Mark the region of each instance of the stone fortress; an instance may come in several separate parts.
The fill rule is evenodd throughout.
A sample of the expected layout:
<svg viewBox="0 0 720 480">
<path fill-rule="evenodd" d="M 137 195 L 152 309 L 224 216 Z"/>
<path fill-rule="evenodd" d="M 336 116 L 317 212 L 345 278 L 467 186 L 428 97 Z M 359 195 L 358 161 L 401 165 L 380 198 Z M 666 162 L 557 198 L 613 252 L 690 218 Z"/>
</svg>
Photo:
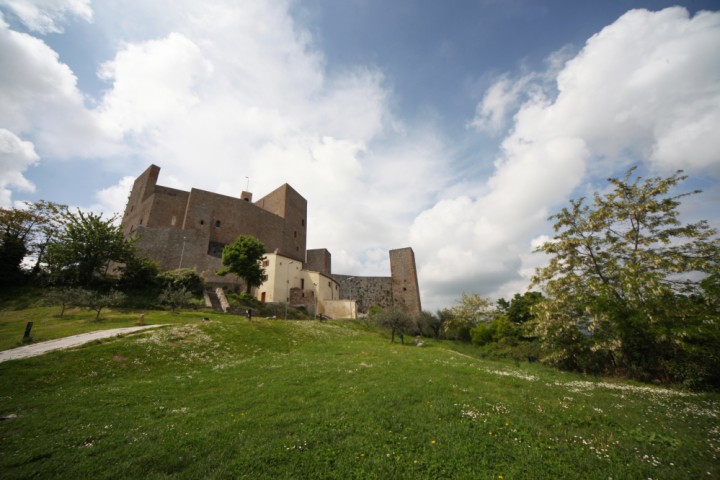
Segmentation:
<svg viewBox="0 0 720 480">
<path fill-rule="evenodd" d="M 198 270 L 212 287 L 239 290 L 243 281 L 234 275 L 219 276 L 214 273 L 222 267 L 221 258 L 223 247 L 242 235 L 253 235 L 265 245 L 266 253 L 263 264 L 266 273 L 262 286 L 253 289 L 253 296 L 264 302 L 288 303 L 294 306 L 304 306 L 311 312 L 334 318 L 363 316 L 373 306 L 387 307 L 395 304 L 411 315 L 420 314 L 421 306 L 414 252 L 409 247 L 389 251 L 391 277 L 365 277 L 332 273 L 331 254 L 327 249 L 307 249 L 307 201 L 289 185 L 285 184 L 253 203 L 251 192 L 244 191 L 236 198 L 193 188 L 185 191 L 158 185 L 160 167 L 151 164 L 134 182 L 122 220 L 122 231 L 126 237 L 137 237 L 137 246 L 143 254 L 159 263 L 162 270 L 189 268 Z"/>
</svg>

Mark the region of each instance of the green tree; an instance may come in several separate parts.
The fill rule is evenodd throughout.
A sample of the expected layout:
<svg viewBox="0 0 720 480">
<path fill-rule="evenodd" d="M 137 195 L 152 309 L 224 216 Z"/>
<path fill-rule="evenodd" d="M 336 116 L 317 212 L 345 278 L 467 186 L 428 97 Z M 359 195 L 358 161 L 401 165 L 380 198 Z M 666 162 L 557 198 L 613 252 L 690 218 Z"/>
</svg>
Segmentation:
<svg viewBox="0 0 720 480">
<path fill-rule="evenodd" d="M 173 313 L 175 313 L 176 309 L 187 304 L 192 300 L 193 296 L 192 292 L 185 287 L 182 286 L 178 287 L 174 287 L 170 286 L 165 288 L 158 297 L 158 301 L 162 304 L 170 307 Z"/>
<path fill-rule="evenodd" d="M 512 299 L 508 302 L 504 298 L 500 298 L 497 302 L 498 307 L 501 313 L 505 314 L 509 321 L 515 323 L 525 323 L 535 318 L 535 316 L 532 312 L 532 307 L 542 301 L 542 294 L 539 292 L 530 291 L 522 294 L 516 293 Z"/>
<path fill-rule="evenodd" d="M 568 368 L 601 371 L 617 371 L 643 379 L 683 380 L 693 368 L 689 363 L 677 366 L 699 342 L 708 358 L 718 358 L 718 344 L 707 339 L 717 338 L 718 318 L 701 280 L 709 273 L 716 271 L 720 254 L 716 232 L 704 221 L 684 225 L 678 220 L 680 200 L 687 195 L 699 193 L 671 194 L 671 190 L 686 177 L 679 172 L 667 178 L 642 179 L 634 176 L 634 167 L 621 179 L 609 178 L 612 190 L 602 195 L 595 194 L 591 206 L 582 198 L 573 201 L 554 216 L 555 237 L 538 249 L 551 257 L 548 265 L 536 271 L 533 283 L 544 287 L 548 297 L 535 307 L 538 316 L 535 331 L 549 351 L 547 359 Z"/>
<path fill-rule="evenodd" d="M 81 306 L 87 307 L 96 312 L 95 322 L 99 320 L 101 311 L 107 307 L 119 306 L 125 301 L 126 297 L 124 293 L 114 290 L 112 290 L 106 293 L 92 290 L 85 290 L 81 300 Z"/>
<path fill-rule="evenodd" d="M 426 311 L 422 311 L 418 317 L 417 320 L 418 327 L 423 335 L 433 337 L 439 340 L 443 325 L 447 317 L 440 316 L 440 311 L 436 314 Z"/>
<path fill-rule="evenodd" d="M 120 267 L 121 276 L 119 282 L 119 287 L 126 291 L 148 291 L 157 293 L 157 287 L 159 284 L 159 266 L 154 260 L 135 254 Z"/>
<path fill-rule="evenodd" d="M 61 227 L 63 213 L 67 207 L 43 200 L 33 203 L 26 202 L 21 208 L 0 209 L 0 284 L 4 283 L 8 284 L 17 282 L 24 275 L 21 266 L 24 259 L 28 256 L 35 256 L 35 271 L 39 270 L 39 265 L 46 247 L 55 232 Z"/>
<path fill-rule="evenodd" d="M 257 238 L 250 236 L 239 236 L 234 242 L 225 246 L 222 255 L 222 263 L 224 267 L 216 273 L 222 276 L 232 273 L 243 279 L 245 283 L 247 293 L 251 293 L 251 287 L 261 286 L 265 272 L 260 263 L 264 257 L 265 251 L 265 247 Z"/>
<path fill-rule="evenodd" d="M 205 279 L 193 269 L 185 268 L 181 268 L 159 273 L 158 278 L 160 283 L 163 288 L 170 288 L 178 290 L 183 288 L 187 290 L 194 296 L 198 296 L 202 295 L 205 288 Z"/>
<path fill-rule="evenodd" d="M 67 211 L 64 215 L 65 225 L 57 234 L 52 243 L 48 245 L 46 259 L 51 276 L 60 283 L 87 287 L 100 280 L 106 278 L 111 262 L 125 263 L 134 257 L 134 247 L 132 243 L 124 238 L 120 226 L 115 224 L 116 217 L 105 219 L 93 213 L 84 213 L 78 209 L 77 214 Z"/>
<path fill-rule="evenodd" d="M 463 293 L 460 300 L 460 304 L 450 309 L 450 316 L 444 322 L 443 329 L 445 333 L 455 338 L 466 341 L 471 341 L 470 331 L 480 322 L 489 322 L 494 318 L 496 310 L 489 299 L 483 297 L 476 293 L 472 294 Z"/>
<path fill-rule="evenodd" d="M 90 293 L 86 290 L 81 288 L 63 287 L 49 289 L 45 294 L 44 297 L 45 302 L 51 305 L 61 305 L 61 311 L 59 316 L 62 318 L 67 307 L 70 306 L 84 306 L 86 297 Z"/>
<path fill-rule="evenodd" d="M 387 328 L 391 330 L 391 343 L 394 343 L 396 334 L 399 334 L 404 344 L 404 334 L 408 333 L 416 328 L 415 322 L 413 320 L 409 315 L 398 306 L 393 305 L 374 313 L 371 317 L 371 321 L 383 328 Z"/>
</svg>

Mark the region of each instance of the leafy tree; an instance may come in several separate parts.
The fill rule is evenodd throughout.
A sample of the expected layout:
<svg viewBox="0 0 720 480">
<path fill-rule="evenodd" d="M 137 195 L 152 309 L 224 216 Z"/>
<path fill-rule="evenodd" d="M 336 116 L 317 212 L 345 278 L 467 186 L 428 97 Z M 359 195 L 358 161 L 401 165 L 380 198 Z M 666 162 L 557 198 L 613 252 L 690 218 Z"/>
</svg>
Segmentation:
<svg viewBox="0 0 720 480">
<path fill-rule="evenodd" d="M 417 320 L 418 327 L 423 335 L 433 337 L 437 339 L 439 338 L 442 331 L 443 324 L 447 317 L 442 317 L 439 312 L 435 314 L 423 310 L 418 317 Z"/>
<path fill-rule="evenodd" d="M 173 313 L 175 313 L 176 309 L 187 304 L 192 300 L 193 296 L 192 292 L 185 287 L 166 287 L 159 296 L 158 300 L 161 304 L 170 306 Z"/>
<path fill-rule="evenodd" d="M 155 261 L 138 255 L 134 255 L 120 268 L 121 276 L 119 283 L 119 287 L 127 291 L 155 291 L 160 281 L 158 277 L 159 275 L 159 266 Z"/>
<path fill-rule="evenodd" d="M 521 294 L 516 293 L 512 299 L 508 302 L 504 298 L 500 298 L 497 302 L 498 307 L 501 313 L 505 315 L 509 321 L 520 324 L 532 320 L 535 316 L 532 312 L 532 307 L 543 300 L 542 293 L 531 291 Z"/>
<path fill-rule="evenodd" d="M 205 281 L 201 275 L 193 269 L 185 268 L 181 268 L 163 272 L 157 276 L 162 287 L 165 288 L 170 288 L 178 290 L 183 288 L 187 290 L 192 294 L 196 296 L 202 295 L 205 288 Z"/>
<path fill-rule="evenodd" d="M 397 306 L 393 305 L 373 314 L 370 319 L 378 325 L 391 330 L 391 342 L 394 343 L 396 334 L 400 334 L 402 339 L 404 334 L 409 332 L 415 328 L 415 323 L 413 320 L 407 313 Z"/>
<path fill-rule="evenodd" d="M 538 249 L 551 257 L 548 266 L 537 270 L 533 280 L 534 284 L 543 286 L 549 297 L 536 306 L 538 318 L 535 330 L 549 351 L 548 360 L 569 368 L 602 371 L 619 371 L 642 379 L 687 380 L 692 371 L 700 372 L 687 354 L 700 344 L 707 360 L 719 357 L 717 310 L 711 299 L 712 277 L 706 275 L 717 271 L 720 252 L 716 232 L 704 221 L 684 225 L 678 220 L 680 200 L 687 195 L 698 193 L 670 194 L 671 190 L 686 177 L 679 172 L 667 178 L 653 178 L 642 181 L 631 168 L 623 179 L 609 178 L 612 190 L 604 194 L 595 194 L 591 206 L 581 197 L 553 216 L 556 235 Z"/>
<path fill-rule="evenodd" d="M 66 206 L 40 200 L 34 203 L 25 203 L 23 207 L 10 209 L 0 208 L 0 283 L 11 284 L 23 277 L 21 265 L 26 256 L 36 256 L 34 271 L 37 271 L 46 247 L 55 232 L 62 226 L 62 215 L 66 208 Z"/>
<path fill-rule="evenodd" d="M 51 305 L 61 304 L 61 308 L 60 317 L 63 317 L 65 311 L 68 306 L 81 306 L 85 304 L 85 300 L 89 294 L 87 290 L 81 288 L 63 287 L 58 288 L 52 288 L 47 291 L 44 297 L 45 302 Z"/>
<path fill-rule="evenodd" d="M 261 261 L 264 257 L 265 251 L 265 247 L 257 238 L 250 236 L 239 236 L 234 242 L 225 246 L 222 255 L 222 263 L 224 267 L 216 273 L 223 276 L 232 272 L 244 280 L 247 294 L 251 292 L 251 288 L 262 285 L 263 279 L 265 272 L 261 265 Z"/>
<path fill-rule="evenodd" d="M 114 290 L 106 293 L 90 290 L 85 290 L 81 300 L 81 305 L 89 308 L 97 313 L 94 321 L 99 321 L 101 310 L 107 307 L 119 306 L 125 301 L 126 297 L 124 293 Z"/>
<path fill-rule="evenodd" d="M 444 322 L 443 329 L 446 334 L 452 335 L 456 338 L 467 341 L 471 340 L 470 330 L 475 327 L 478 323 L 491 321 L 495 315 L 495 310 L 490 300 L 482 297 L 478 294 L 469 294 L 463 293 L 459 305 L 450 309 L 450 316 Z"/>
<path fill-rule="evenodd" d="M 70 212 L 65 212 L 64 216 L 65 224 L 53 241 L 48 245 L 46 257 L 48 268 L 52 276 L 60 283 L 87 287 L 106 277 L 110 266 L 111 262 L 123 263 L 131 259 L 135 253 L 132 243 L 124 238 L 120 226 L 115 224 L 116 217 L 105 219 L 93 213 L 84 213 L 78 209 L 77 214 Z"/>
</svg>

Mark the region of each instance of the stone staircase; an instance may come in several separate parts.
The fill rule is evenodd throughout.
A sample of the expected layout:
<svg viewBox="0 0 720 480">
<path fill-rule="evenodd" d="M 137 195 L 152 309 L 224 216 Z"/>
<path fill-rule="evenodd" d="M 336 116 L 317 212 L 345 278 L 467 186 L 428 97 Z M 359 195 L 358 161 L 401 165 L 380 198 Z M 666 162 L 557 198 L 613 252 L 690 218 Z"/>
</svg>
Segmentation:
<svg viewBox="0 0 720 480">
<path fill-rule="evenodd" d="M 220 287 L 208 287 L 204 293 L 205 305 L 211 308 L 217 312 L 227 312 L 229 308 L 229 303 L 225 295 L 224 290 Z"/>
</svg>

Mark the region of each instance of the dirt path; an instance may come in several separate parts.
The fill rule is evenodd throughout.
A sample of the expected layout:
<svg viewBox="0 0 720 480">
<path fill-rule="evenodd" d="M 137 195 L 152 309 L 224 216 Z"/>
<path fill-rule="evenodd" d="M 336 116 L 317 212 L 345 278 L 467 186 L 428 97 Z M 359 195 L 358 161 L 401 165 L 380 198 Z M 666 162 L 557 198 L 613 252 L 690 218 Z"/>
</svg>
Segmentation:
<svg viewBox="0 0 720 480">
<path fill-rule="evenodd" d="M 4 351 L 0 351 L 0 362 L 37 356 L 56 350 L 65 349 L 81 345 L 96 340 L 159 327 L 165 325 L 149 325 L 142 326 L 102 330 L 80 334 L 68 337 L 27 345 Z"/>
</svg>

